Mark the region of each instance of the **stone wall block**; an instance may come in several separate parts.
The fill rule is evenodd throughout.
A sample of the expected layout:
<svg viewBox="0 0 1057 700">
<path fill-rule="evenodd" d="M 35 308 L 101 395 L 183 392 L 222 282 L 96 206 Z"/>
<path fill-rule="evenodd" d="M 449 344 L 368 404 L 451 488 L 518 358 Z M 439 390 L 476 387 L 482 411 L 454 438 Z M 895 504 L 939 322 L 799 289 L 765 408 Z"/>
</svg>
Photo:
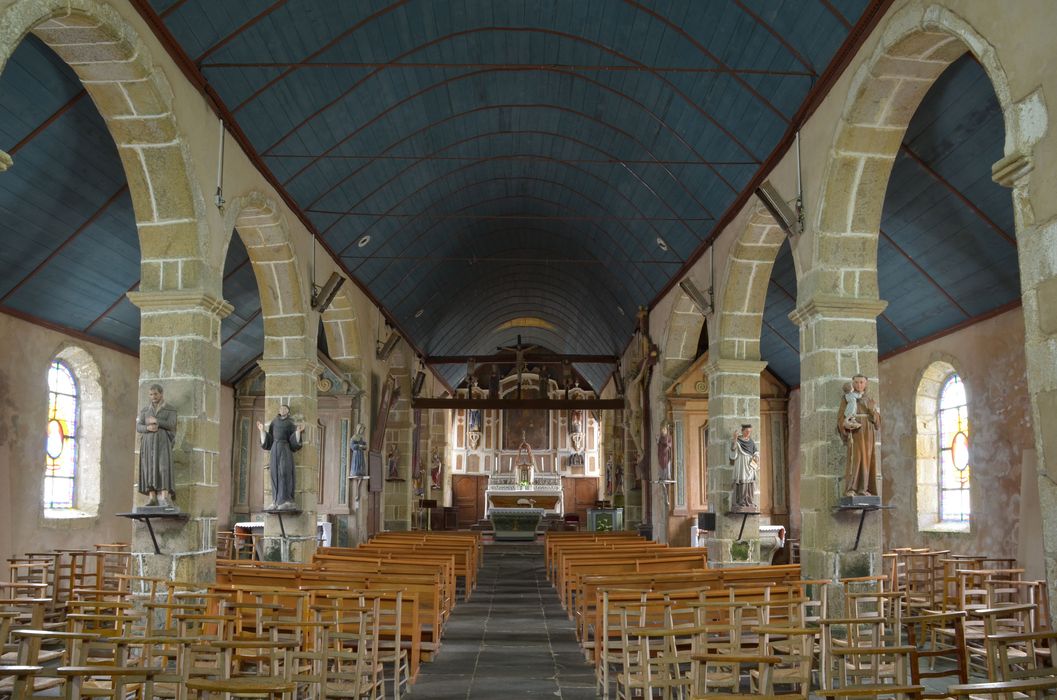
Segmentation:
<svg viewBox="0 0 1057 700">
<path fill-rule="evenodd" d="M 116 143 L 127 144 L 142 144 L 165 143 L 178 139 L 178 134 L 175 123 L 170 114 L 136 118 L 112 118 L 107 120 L 107 125 Z"/>
<path fill-rule="evenodd" d="M 129 100 L 134 106 L 136 115 L 160 115 L 171 111 L 171 95 L 167 96 L 152 79 L 133 81 L 127 81 L 120 83 L 122 89 L 127 95 Z M 94 90 L 97 85 L 103 85 L 99 83 L 92 86 L 90 90 Z"/>
<path fill-rule="evenodd" d="M 306 334 L 307 320 L 304 314 L 297 314 L 275 317 L 271 317 L 266 315 L 265 319 L 267 323 L 267 331 L 269 335 L 288 337 L 301 337 Z"/>
<path fill-rule="evenodd" d="M 881 55 L 870 71 L 876 76 L 897 76 L 913 80 L 932 82 L 946 69 L 950 61 L 938 59 L 935 51 L 930 48 L 928 58 L 916 57 L 905 57 L 888 54 Z M 963 44 L 962 50 L 963 54 L 965 49 Z"/>
<path fill-rule="evenodd" d="M 147 171 L 154 200 L 155 219 L 161 221 L 195 219 L 195 210 L 192 192 L 185 176 L 186 166 L 182 150 L 178 144 L 174 143 L 170 145 L 145 148 L 140 149 Z"/>
<path fill-rule="evenodd" d="M 192 258 L 197 254 L 198 246 L 196 226 L 192 222 L 142 225 L 138 228 L 141 251 L 146 259 L 161 258 Z"/>
</svg>

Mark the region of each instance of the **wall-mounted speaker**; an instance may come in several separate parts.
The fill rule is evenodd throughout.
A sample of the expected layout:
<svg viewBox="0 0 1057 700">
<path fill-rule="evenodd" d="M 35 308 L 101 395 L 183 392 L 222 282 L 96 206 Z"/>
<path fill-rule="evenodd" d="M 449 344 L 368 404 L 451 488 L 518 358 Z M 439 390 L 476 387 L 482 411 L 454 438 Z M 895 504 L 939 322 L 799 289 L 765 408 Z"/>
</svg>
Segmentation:
<svg viewBox="0 0 1057 700">
<path fill-rule="evenodd" d="M 698 514 L 698 528 L 703 531 L 716 531 L 716 514 L 712 512 L 702 512 Z"/>
</svg>

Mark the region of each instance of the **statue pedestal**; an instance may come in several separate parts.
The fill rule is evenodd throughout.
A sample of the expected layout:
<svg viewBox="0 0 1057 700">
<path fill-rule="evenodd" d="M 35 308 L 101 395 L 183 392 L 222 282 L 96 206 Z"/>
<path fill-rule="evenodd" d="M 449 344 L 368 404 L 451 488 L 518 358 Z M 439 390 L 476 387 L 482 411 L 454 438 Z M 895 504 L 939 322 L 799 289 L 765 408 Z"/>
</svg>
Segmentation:
<svg viewBox="0 0 1057 700">
<path fill-rule="evenodd" d="M 842 496 L 838 502 L 838 507 L 843 508 L 879 508 L 881 504 L 880 496 L 872 495 L 856 495 L 854 496 Z"/>
</svg>

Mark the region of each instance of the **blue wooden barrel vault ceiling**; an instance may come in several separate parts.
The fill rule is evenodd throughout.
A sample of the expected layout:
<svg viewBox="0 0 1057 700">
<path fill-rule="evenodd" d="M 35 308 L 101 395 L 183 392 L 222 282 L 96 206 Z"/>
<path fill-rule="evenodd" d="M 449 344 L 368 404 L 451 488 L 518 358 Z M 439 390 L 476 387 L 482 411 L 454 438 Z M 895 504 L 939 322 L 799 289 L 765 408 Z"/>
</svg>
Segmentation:
<svg viewBox="0 0 1057 700">
<path fill-rule="evenodd" d="M 865 0 L 735 0 L 634 2 L 630 0 L 239 0 L 133 0 L 196 67 L 264 167 L 330 250 L 426 356 L 490 354 L 516 337 L 561 354 L 619 354 L 633 329 L 635 309 L 655 301 L 707 239 L 790 129 L 793 117 L 853 29 L 884 4 Z M 0 76 L 0 148 L 15 152 L 16 166 L 0 177 L 0 307 L 136 351 L 139 315 L 123 295 L 138 282 L 138 249 L 131 206 L 119 161 L 105 126 L 71 71 L 34 38 L 28 38 Z M 1010 198 L 985 177 L 1001 153 L 1001 115 L 981 69 L 968 57 L 944 74 L 915 118 L 886 205 L 880 254 L 882 293 L 892 303 L 878 330 L 886 353 L 1019 297 L 1011 232 Z M 231 382 L 261 353 L 263 333 L 255 281 L 237 236 L 225 265 L 224 295 L 237 309 L 224 325 L 223 380 Z M 799 382 L 796 331 L 787 317 L 797 290 L 787 247 L 775 265 L 764 328 L 763 356 L 789 385 Z M 584 365 L 580 372 L 599 389 L 611 367 Z M 464 368 L 452 367 L 447 378 L 457 382 Z"/>
</svg>

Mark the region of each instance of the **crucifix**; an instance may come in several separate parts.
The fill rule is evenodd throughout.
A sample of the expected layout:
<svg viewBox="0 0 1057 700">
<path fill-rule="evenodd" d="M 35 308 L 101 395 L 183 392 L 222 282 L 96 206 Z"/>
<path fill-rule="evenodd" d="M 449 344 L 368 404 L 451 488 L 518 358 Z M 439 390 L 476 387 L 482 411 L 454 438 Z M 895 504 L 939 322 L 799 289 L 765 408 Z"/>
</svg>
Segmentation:
<svg viewBox="0 0 1057 700">
<path fill-rule="evenodd" d="M 515 367 L 517 374 L 517 398 L 522 399 L 522 375 L 526 367 L 525 356 L 526 353 L 537 348 L 535 345 L 523 346 L 520 333 L 517 337 L 517 345 L 508 347 L 498 347 L 498 351 L 510 351 L 515 353 Z"/>
</svg>

